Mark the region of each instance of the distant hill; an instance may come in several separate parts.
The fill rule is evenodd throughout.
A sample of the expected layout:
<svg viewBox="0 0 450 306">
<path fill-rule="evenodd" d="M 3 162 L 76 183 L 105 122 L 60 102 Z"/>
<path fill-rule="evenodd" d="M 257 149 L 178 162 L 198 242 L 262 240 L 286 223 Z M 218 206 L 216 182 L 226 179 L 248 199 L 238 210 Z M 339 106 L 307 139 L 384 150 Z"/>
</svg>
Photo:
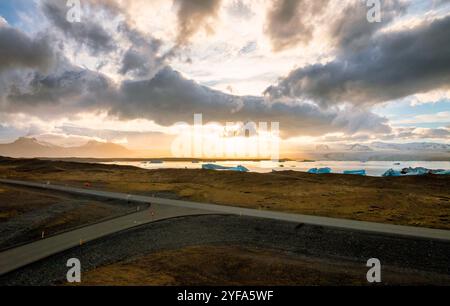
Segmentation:
<svg viewBox="0 0 450 306">
<path fill-rule="evenodd" d="M 347 145 L 346 148 L 347 151 L 358 152 L 366 152 L 373 151 L 369 146 L 365 145 L 358 144 L 355 144 L 351 145 Z"/>
<path fill-rule="evenodd" d="M 316 151 L 330 151 L 330 147 L 329 146 L 324 144 L 321 144 L 316 146 Z"/>
<path fill-rule="evenodd" d="M 0 144 L 0 155 L 3 156 L 19 158 L 47 157 L 56 158 L 68 157 L 89 158 L 119 158 L 134 157 L 135 153 L 120 145 L 112 143 L 105 143 L 94 141 L 90 141 L 84 145 L 76 147 L 62 147 L 40 141 L 34 138 L 28 138 L 24 137 L 18 139 L 14 142 L 9 144 Z"/>
<path fill-rule="evenodd" d="M 387 150 L 396 150 L 419 151 L 450 151 L 450 145 L 448 144 L 423 142 L 419 143 L 407 143 L 403 144 L 393 143 L 373 142 L 370 146 L 376 149 Z"/>
<path fill-rule="evenodd" d="M 325 145 L 321 145 L 317 146 L 315 151 L 309 152 L 308 158 L 319 160 L 329 160 L 350 161 L 354 160 L 369 161 L 412 161 L 416 160 L 425 161 L 450 161 L 450 144 L 425 142 L 405 143 L 396 143 L 374 142 L 367 144 L 338 144 L 333 146 Z"/>
</svg>

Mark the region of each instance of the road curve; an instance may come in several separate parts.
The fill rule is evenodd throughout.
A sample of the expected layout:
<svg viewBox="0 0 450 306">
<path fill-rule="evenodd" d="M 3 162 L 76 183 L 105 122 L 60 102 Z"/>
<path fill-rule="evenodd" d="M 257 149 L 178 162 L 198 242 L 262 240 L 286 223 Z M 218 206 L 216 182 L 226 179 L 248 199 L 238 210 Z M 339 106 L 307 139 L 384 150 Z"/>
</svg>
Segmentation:
<svg viewBox="0 0 450 306">
<path fill-rule="evenodd" d="M 339 219 L 277 212 L 201 203 L 127 194 L 93 190 L 46 184 L 0 179 L 0 183 L 65 192 L 74 194 L 94 196 L 98 197 L 152 204 L 151 209 L 146 211 L 122 217 L 69 232 L 0 253 L 0 276 L 23 266 L 78 245 L 82 242 L 86 242 L 127 229 L 140 225 L 169 218 L 192 215 L 209 214 L 231 214 L 262 218 L 336 228 L 340 228 L 368 232 L 391 235 L 407 236 L 417 238 L 450 241 L 450 231 L 424 228 Z"/>
<path fill-rule="evenodd" d="M 439 240 L 450 241 L 450 230 L 445 230 L 405 226 L 341 219 L 279 212 L 244 208 L 220 205 L 168 199 L 111 192 L 76 188 L 64 186 L 42 184 L 38 183 L 0 179 L 0 183 L 10 184 L 66 192 L 74 194 L 95 196 L 120 200 L 127 200 L 135 202 L 149 203 L 180 208 L 186 208 L 223 214 L 243 215 L 253 217 L 272 219 L 291 222 L 355 230 L 385 234 L 407 236 L 416 238 L 435 239 Z"/>
<path fill-rule="evenodd" d="M 118 232 L 136 227 L 145 224 L 162 220 L 184 216 L 212 214 L 209 211 L 154 204 L 148 209 L 132 214 L 87 226 L 70 231 L 41 240 L 10 249 L 0 253 L 0 276 L 47 257 L 83 244 Z"/>
</svg>

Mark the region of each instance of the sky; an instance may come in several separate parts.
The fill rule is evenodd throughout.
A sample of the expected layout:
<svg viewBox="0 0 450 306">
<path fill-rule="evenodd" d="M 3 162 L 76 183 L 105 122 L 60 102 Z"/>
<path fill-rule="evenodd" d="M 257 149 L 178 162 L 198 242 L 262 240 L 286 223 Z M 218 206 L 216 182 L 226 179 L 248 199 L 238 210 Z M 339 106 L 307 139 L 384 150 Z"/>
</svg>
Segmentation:
<svg viewBox="0 0 450 306">
<path fill-rule="evenodd" d="M 172 142 L 182 130 L 191 129 L 195 114 L 202 114 L 204 124 L 210 126 L 207 142 L 226 141 L 230 134 L 236 135 L 246 123 L 278 122 L 280 132 L 274 136 L 257 130 L 258 137 L 277 137 L 281 143 L 281 155 L 325 144 L 329 146 L 380 141 L 397 143 L 418 142 L 450 143 L 450 0 L 381 0 L 380 22 L 369 22 L 367 15 L 371 7 L 363 0 L 340 1 L 328 0 L 85 0 L 80 0 L 79 22 L 67 18 L 73 9 L 66 0 L 0 0 L 0 143 L 12 142 L 19 137 L 32 137 L 58 145 L 77 146 L 92 140 L 118 143 L 131 149 L 170 155 Z"/>
</svg>

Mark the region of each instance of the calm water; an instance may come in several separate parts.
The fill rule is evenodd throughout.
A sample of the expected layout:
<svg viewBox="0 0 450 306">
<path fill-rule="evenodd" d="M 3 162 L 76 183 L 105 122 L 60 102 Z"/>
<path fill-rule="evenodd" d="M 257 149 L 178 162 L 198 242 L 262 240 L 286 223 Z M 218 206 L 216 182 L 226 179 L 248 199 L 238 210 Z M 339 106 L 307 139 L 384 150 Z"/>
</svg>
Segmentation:
<svg viewBox="0 0 450 306">
<path fill-rule="evenodd" d="M 234 166 L 241 165 L 246 167 L 252 172 L 267 173 L 273 170 L 279 171 L 286 170 L 303 171 L 305 172 L 312 168 L 330 167 L 334 173 L 341 173 L 345 170 L 356 170 L 365 169 L 369 176 L 380 176 L 386 171 L 391 168 L 398 170 L 408 167 L 423 167 L 431 169 L 450 169 L 450 161 L 446 162 L 411 161 L 405 162 L 398 162 L 399 165 L 392 161 L 371 161 L 367 162 L 353 161 L 329 161 L 307 162 L 300 162 L 292 161 L 283 163 L 236 161 L 231 161 L 227 162 L 218 162 L 217 164 L 228 166 Z M 181 162 L 166 162 L 159 164 L 152 164 L 148 162 L 116 162 L 108 164 L 128 165 L 148 169 L 200 169 L 203 163 Z"/>
</svg>

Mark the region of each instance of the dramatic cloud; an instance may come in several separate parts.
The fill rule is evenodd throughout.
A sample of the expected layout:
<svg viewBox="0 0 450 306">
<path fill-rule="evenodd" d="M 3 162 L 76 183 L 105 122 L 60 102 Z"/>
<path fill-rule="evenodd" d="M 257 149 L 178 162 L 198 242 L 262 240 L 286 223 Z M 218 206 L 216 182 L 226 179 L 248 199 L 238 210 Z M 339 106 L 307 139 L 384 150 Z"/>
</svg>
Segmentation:
<svg viewBox="0 0 450 306">
<path fill-rule="evenodd" d="M 177 41 L 180 45 L 188 43 L 192 37 L 200 30 L 204 30 L 208 33 L 213 33 L 212 23 L 217 17 L 222 0 L 174 0 L 179 7 L 178 10 L 178 25 L 179 31 Z"/>
<path fill-rule="evenodd" d="M 66 17 L 68 9 L 65 1 L 51 0 L 45 0 L 41 5 L 42 10 L 50 22 L 68 38 L 71 38 L 81 45 L 85 47 L 90 51 L 92 55 L 97 55 L 101 53 L 107 53 L 115 49 L 116 45 L 110 33 L 109 33 L 100 25 L 87 16 L 84 17 L 82 22 L 69 22 Z M 84 12 L 87 13 L 86 6 Z M 104 4 L 102 1 L 102 8 Z"/>
<path fill-rule="evenodd" d="M 32 68 L 44 70 L 48 69 L 52 64 L 54 55 L 47 38 L 42 36 L 34 38 L 30 38 L 25 34 L 18 30 L 10 27 L 6 25 L 0 26 L 0 72 L 7 69 L 22 68 Z"/>
<path fill-rule="evenodd" d="M 280 122 L 282 137 L 337 135 L 338 141 L 390 137 L 394 139 L 422 138 L 449 139 L 448 128 L 402 130 L 391 128 L 387 119 L 373 113 L 370 108 L 375 104 L 437 89 L 447 92 L 450 86 L 450 16 L 434 15 L 423 20 L 415 17 L 411 24 L 401 18 L 408 12 L 402 0 L 383 0 L 382 23 L 369 24 L 366 19 L 367 7 L 360 0 L 341 5 L 334 1 L 272 0 L 267 13 L 264 3 L 236 0 L 225 3 L 218 0 L 174 0 L 175 6 L 166 3 L 149 5 L 143 0 L 137 6 L 143 10 L 133 14 L 124 1 L 83 0 L 82 23 L 69 23 L 66 19 L 67 9 L 65 1 L 42 0 L 39 7 L 46 19 L 38 29 L 46 31 L 44 36 L 24 27 L 22 31 L 14 28 L 0 17 L 0 115 L 23 116 L 13 122 L 16 126 L 27 118 L 38 118 L 45 127 L 46 137 L 54 139 L 71 134 L 77 142 L 91 137 L 118 142 L 127 141 L 136 145 L 160 138 L 149 129 L 143 132 L 138 129 L 126 132 L 119 127 L 96 127 L 97 119 L 117 120 L 117 125 L 133 121 L 145 121 L 158 131 L 168 132 L 171 126 L 180 121 L 192 123 L 194 114 L 201 113 L 205 122 Z M 268 89 L 265 96 L 227 94 L 211 87 L 216 79 L 229 86 L 229 93 L 235 85 L 226 73 L 241 75 L 239 81 L 260 81 L 256 93 L 271 83 L 279 73 L 284 73 L 300 62 L 302 66 Z M 233 25 L 239 30 L 250 15 L 252 20 L 241 37 L 234 27 L 215 31 L 226 38 L 215 37 L 213 42 L 191 44 L 189 55 L 186 47 L 198 32 L 213 32 L 213 25 L 226 26 Z M 275 51 L 301 46 L 306 52 L 295 56 L 288 52 L 276 54 L 267 49 L 263 34 L 268 36 Z M 88 124 L 61 127 L 59 120 L 75 121 L 78 115 L 91 118 Z M 155 14 L 155 7 L 167 16 L 139 24 L 150 10 Z M 1 120 L 0 133 L 9 133 L 15 127 Z M 191 66 L 182 60 L 186 57 L 192 58 Z M 323 40 L 318 49 L 314 49 L 318 40 Z M 37 135 L 44 131 L 33 128 Z M 220 14 L 223 22 L 216 22 Z M 437 127 L 435 117 L 430 120 Z"/>
<path fill-rule="evenodd" d="M 162 43 L 160 40 L 144 35 L 140 32 L 130 27 L 126 22 L 120 25 L 119 30 L 128 40 L 131 44 L 131 47 L 125 52 L 121 62 L 121 66 L 119 73 L 123 75 L 129 74 L 132 76 L 139 78 L 153 77 L 156 72 L 160 69 L 164 62 L 167 55 L 159 56 L 158 53 Z"/>
<path fill-rule="evenodd" d="M 312 104 L 280 101 L 269 103 L 260 97 L 239 97 L 225 94 L 200 85 L 183 77 L 177 72 L 167 67 L 157 74 L 152 80 L 144 81 L 126 81 L 120 88 L 118 96 L 120 100 L 112 109 L 111 114 L 120 116 L 124 119 L 132 119 L 144 117 L 162 125 L 168 126 L 180 121 L 191 121 L 195 113 L 202 113 L 205 120 L 224 123 L 228 121 L 243 122 L 251 121 L 258 122 L 280 122 L 283 131 L 290 136 L 300 133 L 311 135 L 331 131 L 336 129 L 350 133 L 368 129 L 373 132 L 385 132 L 390 130 L 385 119 L 366 111 L 334 108 L 324 111 Z"/>
<path fill-rule="evenodd" d="M 109 96 L 112 85 L 109 79 L 102 74 L 84 69 L 72 66 L 66 62 L 65 66 L 60 66 L 58 70 L 48 74 L 43 74 L 37 71 L 32 73 L 28 73 L 20 86 L 12 86 L 4 98 L 2 111 L 13 112 L 27 112 L 31 114 L 52 115 L 65 114 L 75 111 L 81 111 L 92 110 L 101 107 L 100 103 L 109 99 Z"/>
<path fill-rule="evenodd" d="M 45 0 L 41 6 L 42 11 L 63 36 L 60 40 L 72 39 L 79 45 L 86 48 L 90 55 L 97 56 L 100 54 L 108 54 L 109 60 L 114 60 L 114 54 L 120 57 L 117 70 L 120 74 L 138 78 L 152 77 L 161 67 L 165 60 L 165 56 L 158 56 L 162 42 L 148 34 L 144 34 L 132 26 L 132 19 L 123 8 L 118 5 L 115 1 L 95 0 L 88 0 L 83 2 L 83 7 L 82 21 L 71 23 L 66 20 L 67 8 L 64 2 L 53 0 Z M 106 17 L 117 22 L 101 22 Z M 108 63 L 101 61 L 98 66 L 101 67 Z"/>
<path fill-rule="evenodd" d="M 280 51 L 297 45 L 301 43 L 307 43 L 312 39 L 314 30 L 316 25 L 314 22 L 314 17 L 322 12 L 328 4 L 329 0 L 317 0 L 313 1 L 301 0 L 274 0 L 272 6 L 267 15 L 267 23 L 265 32 L 271 40 L 274 51 Z"/>
<path fill-rule="evenodd" d="M 317 64 L 298 69 L 292 72 L 276 86 L 268 88 L 266 93 L 273 98 L 283 96 L 296 97 L 307 100 L 312 100 L 324 106 L 347 102 L 358 104 L 371 104 L 388 101 L 441 88 L 448 88 L 450 80 L 450 21 L 450 16 L 406 31 L 382 33 L 373 37 L 364 49 L 358 52 L 349 52 L 341 55 L 335 60 L 324 65 Z"/>
<path fill-rule="evenodd" d="M 337 18 L 332 24 L 330 33 L 335 45 L 339 48 L 338 51 L 342 53 L 345 52 L 353 52 L 361 49 L 367 46 L 375 33 L 388 25 L 396 18 L 400 16 L 406 12 L 407 6 L 405 2 L 398 0 L 385 0 L 381 2 L 381 22 L 368 22 L 367 17 L 368 8 L 363 1 L 356 1 L 346 6 L 342 12 Z"/>
<path fill-rule="evenodd" d="M 202 113 L 205 120 L 219 122 L 223 124 L 230 121 L 237 122 L 280 122 L 283 137 L 288 137 L 300 134 L 311 135 L 319 135 L 337 130 L 348 133 L 355 133 L 361 131 L 370 131 L 374 133 L 390 132 L 386 120 L 369 112 L 347 108 L 331 108 L 324 111 L 314 104 L 281 101 L 270 103 L 259 97 L 237 97 L 213 90 L 185 78 L 179 73 L 168 67 L 164 68 L 152 79 L 139 81 L 124 81 L 119 88 L 100 73 L 69 66 L 63 73 L 48 75 L 34 74 L 26 89 L 12 91 L 8 96 L 3 111 L 36 114 L 40 113 L 44 118 L 46 113 L 64 115 L 80 112 L 104 110 L 112 116 L 117 116 L 122 120 L 147 119 L 163 126 L 169 126 L 181 121 L 191 123 L 194 113 Z"/>
</svg>

